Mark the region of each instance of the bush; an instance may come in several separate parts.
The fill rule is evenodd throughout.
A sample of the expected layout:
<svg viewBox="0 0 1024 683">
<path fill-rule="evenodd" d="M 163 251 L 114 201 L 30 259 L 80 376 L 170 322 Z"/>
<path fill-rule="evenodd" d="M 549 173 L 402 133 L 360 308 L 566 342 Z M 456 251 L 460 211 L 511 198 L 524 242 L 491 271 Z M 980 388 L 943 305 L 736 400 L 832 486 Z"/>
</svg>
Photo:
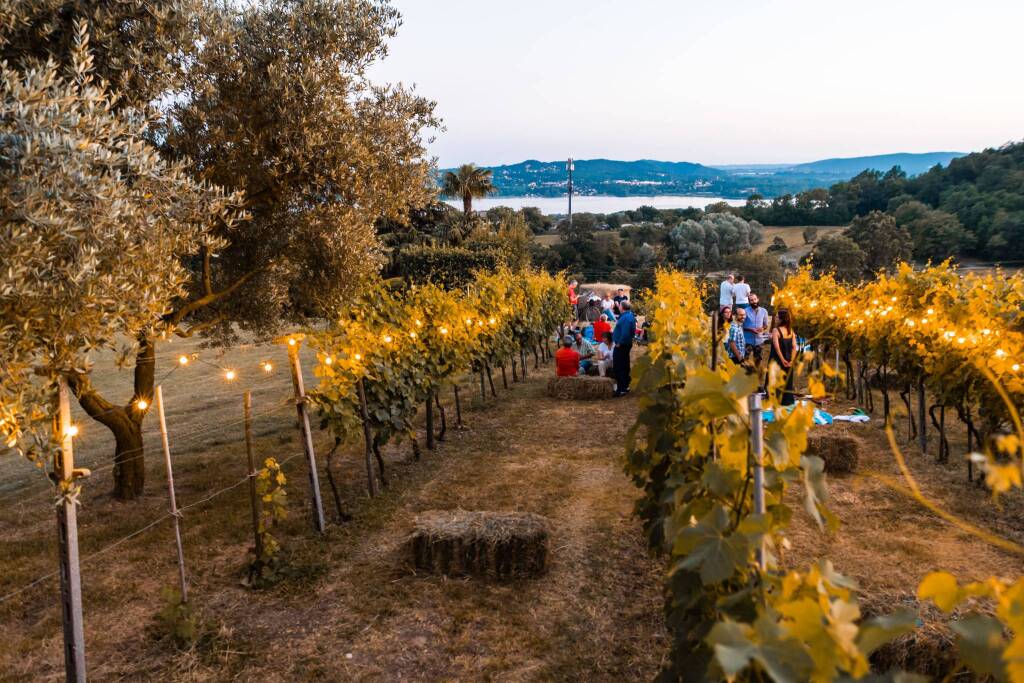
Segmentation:
<svg viewBox="0 0 1024 683">
<path fill-rule="evenodd" d="M 809 226 L 804 228 L 802 233 L 805 244 L 813 244 L 817 240 L 818 234 L 818 228 L 814 226 Z"/>
<path fill-rule="evenodd" d="M 776 236 L 773 240 L 772 244 L 766 249 L 767 253 L 784 253 L 790 249 L 784 239 L 780 236 Z"/>
<path fill-rule="evenodd" d="M 474 271 L 481 270 L 493 271 L 499 265 L 500 255 L 496 250 L 465 247 L 439 246 L 423 246 L 416 245 L 403 248 L 395 253 L 389 272 L 389 277 L 400 277 L 417 284 L 434 283 L 445 289 L 455 289 L 463 286 L 472 280 Z"/>
</svg>

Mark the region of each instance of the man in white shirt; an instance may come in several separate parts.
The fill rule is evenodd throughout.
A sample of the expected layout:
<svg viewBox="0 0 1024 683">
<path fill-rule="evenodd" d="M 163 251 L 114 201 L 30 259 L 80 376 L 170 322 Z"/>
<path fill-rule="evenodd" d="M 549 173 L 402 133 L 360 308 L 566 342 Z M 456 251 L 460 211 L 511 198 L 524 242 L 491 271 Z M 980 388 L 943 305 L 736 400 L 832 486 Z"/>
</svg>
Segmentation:
<svg viewBox="0 0 1024 683">
<path fill-rule="evenodd" d="M 719 312 L 725 307 L 733 307 L 733 301 L 734 279 L 734 274 L 729 274 L 726 279 L 722 281 L 720 288 L 719 307 Z"/>
<path fill-rule="evenodd" d="M 749 296 L 751 291 L 750 286 L 746 283 L 743 275 L 739 275 L 732 287 L 732 291 L 735 301 L 735 308 L 741 307 L 749 310 Z"/>
</svg>

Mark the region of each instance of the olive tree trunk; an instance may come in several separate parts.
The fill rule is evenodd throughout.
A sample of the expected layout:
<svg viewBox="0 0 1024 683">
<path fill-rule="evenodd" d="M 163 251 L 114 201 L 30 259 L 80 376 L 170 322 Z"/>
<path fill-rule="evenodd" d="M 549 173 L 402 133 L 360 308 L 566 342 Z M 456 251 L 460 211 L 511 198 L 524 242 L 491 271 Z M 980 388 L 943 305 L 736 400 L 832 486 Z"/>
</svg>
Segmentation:
<svg viewBox="0 0 1024 683">
<path fill-rule="evenodd" d="M 134 389 L 132 397 L 125 406 L 115 405 L 100 395 L 93 387 L 89 375 L 73 375 L 68 378 L 69 386 L 85 412 L 97 422 L 108 428 L 115 439 L 114 467 L 113 471 L 114 483 L 113 496 L 119 500 L 132 500 L 143 494 L 145 482 L 145 466 L 142 424 L 146 413 L 137 406 L 138 399 L 143 399 L 151 405 L 153 400 L 155 373 L 155 341 L 141 338 L 134 371 Z"/>
</svg>

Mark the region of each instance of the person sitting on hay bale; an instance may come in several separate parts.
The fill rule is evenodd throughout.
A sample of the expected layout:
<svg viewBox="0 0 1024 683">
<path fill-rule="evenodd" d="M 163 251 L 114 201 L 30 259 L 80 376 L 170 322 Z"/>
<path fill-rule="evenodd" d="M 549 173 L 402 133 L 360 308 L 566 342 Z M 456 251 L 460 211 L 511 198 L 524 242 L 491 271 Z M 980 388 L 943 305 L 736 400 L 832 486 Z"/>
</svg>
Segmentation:
<svg viewBox="0 0 1024 683">
<path fill-rule="evenodd" d="M 597 353 L 596 364 L 599 376 L 604 377 L 611 375 L 613 371 L 613 353 L 614 347 L 612 333 L 609 331 L 603 333 L 601 341 L 597 348 Z"/>
<path fill-rule="evenodd" d="M 579 354 L 572 348 L 574 340 L 571 336 L 565 336 L 561 342 L 561 347 L 555 354 L 556 375 L 559 377 L 567 377 L 579 375 L 580 358 Z"/>
<path fill-rule="evenodd" d="M 589 373 L 593 364 L 592 360 L 596 355 L 593 344 L 585 338 L 582 329 L 576 328 L 574 335 L 574 342 L 572 349 L 579 355 L 579 370 L 578 374 L 583 375 Z"/>
</svg>

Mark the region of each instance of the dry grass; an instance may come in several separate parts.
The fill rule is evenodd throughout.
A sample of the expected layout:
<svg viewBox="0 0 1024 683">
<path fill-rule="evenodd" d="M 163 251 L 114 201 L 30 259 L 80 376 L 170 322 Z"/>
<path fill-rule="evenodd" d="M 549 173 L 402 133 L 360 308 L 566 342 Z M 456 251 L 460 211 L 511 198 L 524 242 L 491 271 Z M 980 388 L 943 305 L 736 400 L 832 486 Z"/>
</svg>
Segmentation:
<svg viewBox="0 0 1024 683">
<path fill-rule="evenodd" d="M 778 255 L 795 258 L 799 258 L 809 253 L 812 246 L 804 244 L 803 231 L 806 226 L 779 227 L 774 226 L 766 226 L 763 230 L 764 238 L 762 242 L 754 248 L 754 253 L 765 253 L 776 237 L 781 237 L 789 247 L 789 251 Z M 828 236 L 839 234 L 844 230 L 846 226 L 815 226 L 818 230 L 818 239 Z"/>
<path fill-rule="evenodd" d="M 829 478 L 830 508 L 841 520 L 839 533 L 831 537 L 819 531 L 799 505 L 793 490 L 791 504 L 798 510 L 788 534 L 793 547 L 784 560 L 789 567 L 801 567 L 820 558 L 830 558 L 840 572 L 855 579 L 860 587 L 861 601 L 867 614 L 887 614 L 900 607 L 919 608 L 915 595 L 917 583 L 930 571 L 947 570 L 965 581 L 980 580 L 989 576 L 1016 577 L 1024 571 L 1024 558 L 1008 553 L 956 528 L 870 475 L 879 473 L 900 480 L 900 473 L 881 425 L 881 415 L 866 424 L 839 423 L 813 427 L 811 433 L 845 435 L 862 441 L 857 473 Z M 982 528 L 1019 543 L 1024 541 L 1024 499 L 1018 491 L 1006 496 L 996 506 L 986 490 L 966 481 L 966 459 L 952 455 L 948 464 L 940 464 L 908 443 L 905 413 L 896 419 L 898 439 L 908 465 L 924 495 L 939 506 Z M 951 635 L 937 609 L 923 608 L 924 626 L 880 652 L 876 663 L 884 668 L 897 665 L 942 679 L 954 662 Z M 834 401 L 826 408 L 837 415 L 850 410 L 854 406 L 846 400 Z M 967 451 L 960 432 L 953 431 L 953 454 Z"/>
<path fill-rule="evenodd" d="M 652 678 L 667 647 L 661 607 L 661 567 L 647 558 L 638 522 L 630 516 L 635 493 L 617 462 L 625 431 L 636 413 L 632 399 L 581 406 L 544 397 L 549 365 L 486 407 L 464 411 L 468 430 L 453 430 L 450 400 L 448 441 L 413 463 L 408 443 L 384 449 L 391 485 L 380 498 L 366 499 L 360 452 L 345 452 L 335 472 L 351 523 L 332 525 L 321 538 L 311 532 L 301 457 L 286 464 L 292 515 L 278 534 L 285 546 L 287 578 L 270 588 L 255 592 L 239 586 L 251 533 L 244 485 L 185 514 L 185 545 L 193 600 L 205 617 L 207 635 L 198 646 L 182 653 L 152 632 L 153 617 L 161 607 L 161 590 L 176 583 L 171 528 L 165 523 L 83 564 L 89 674 L 96 680 L 615 680 Z M 539 579 L 504 582 L 411 576 L 402 547 L 417 515 L 425 510 L 459 509 L 528 511 L 551 519 L 549 570 Z M 240 425 L 224 425 L 241 412 L 240 389 L 226 390 L 208 367 L 203 378 L 166 392 L 181 505 L 199 501 L 211 491 L 238 481 L 245 469 Z M 7 680 L 60 680 L 63 666 L 56 579 L 51 579 L 0 606 L 0 678 Z M 35 480 L 0 497 L 0 595 L 55 567 L 54 520 L 46 491 L 36 492 Z M 87 555 L 166 512 L 166 498 L 155 444 L 151 442 L 148 493 L 141 501 L 126 506 L 109 499 L 109 471 L 87 484 L 80 515 L 83 554 Z M 299 451 L 291 407 L 256 420 L 258 456 L 285 456 Z M 84 421 L 83 457 L 102 462 L 109 447 L 98 427 Z M 278 351 L 255 347 L 227 357 L 248 375 L 263 356 L 281 357 Z M 289 391 L 286 375 L 270 377 L 255 410 Z M 321 471 L 328 516 L 334 509 Z M 176 447 L 194 434 L 190 447 Z M 579 420 L 585 410 L 594 420 Z"/>
</svg>

